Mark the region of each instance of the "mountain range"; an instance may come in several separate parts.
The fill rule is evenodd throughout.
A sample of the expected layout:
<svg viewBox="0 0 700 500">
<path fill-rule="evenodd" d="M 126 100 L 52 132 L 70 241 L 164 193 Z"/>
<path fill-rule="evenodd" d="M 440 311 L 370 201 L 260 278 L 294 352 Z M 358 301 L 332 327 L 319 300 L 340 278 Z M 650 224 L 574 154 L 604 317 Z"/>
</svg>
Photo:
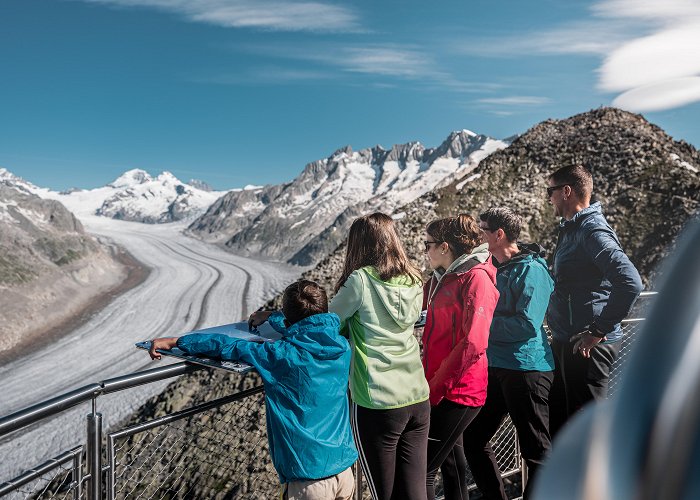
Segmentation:
<svg viewBox="0 0 700 500">
<path fill-rule="evenodd" d="M 494 206 L 508 206 L 522 214 L 525 223 L 521 240 L 539 242 L 545 249 L 550 262 L 556 246 L 558 221 L 546 195 L 547 177 L 559 167 L 575 162 L 584 164 L 592 170 L 594 181 L 593 200 L 601 202 L 605 216 L 617 233 L 624 249 L 640 272 L 647 288 L 653 289 L 658 277 L 661 262 L 673 250 L 677 236 L 691 217 L 698 217 L 700 209 L 700 152 L 684 141 L 676 141 L 660 128 L 639 115 L 612 108 L 600 108 L 562 120 L 547 120 L 536 125 L 515 139 L 508 148 L 496 152 L 481 162 L 468 183 L 457 181 L 427 193 L 401 208 L 397 223 L 408 252 L 415 262 L 424 264 L 422 240 L 424 229 L 431 220 L 459 213 L 467 213 L 477 217 L 481 211 Z M 329 292 L 333 290 L 334 280 L 341 272 L 345 248 L 343 244 L 303 275 L 324 284 Z"/>
<path fill-rule="evenodd" d="M 284 261 L 305 266 L 313 264 L 334 249 L 341 241 L 353 218 L 368 211 L 381 210 L 388 213 L 441 185 L 469 175 L 483 159 L 493 152 L 506 147 L 508 143 L 466 130 L 451 133 L 438 148 L 427 148 L 418 142 L 396 145 L 387 150 L 379 146 L 355 151 L 349 146 L 339 149 L 328 157 L 308 164 L 297 178 L 289 183 L 227 193 L 189 226 L 188 233 L 204 240 L 223 244 L 234 253 Z"/>
</svg>

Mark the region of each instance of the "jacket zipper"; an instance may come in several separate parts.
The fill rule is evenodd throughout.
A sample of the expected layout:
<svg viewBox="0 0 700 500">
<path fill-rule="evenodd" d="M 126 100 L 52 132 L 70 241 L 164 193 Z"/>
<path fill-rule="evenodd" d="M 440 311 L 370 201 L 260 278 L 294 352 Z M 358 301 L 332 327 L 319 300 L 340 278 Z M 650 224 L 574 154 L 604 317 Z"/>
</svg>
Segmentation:
<svg viewBox="0 0 700 500">
<path fill-rule="evenodd" d="M 433 331 L 434 327 L 434 312 L 431 311 L 431 329 L 427 336 L 424 329 L 423 355 L 425 362 L 425 371 L 428 372 L 429 363 L 428 348 L 429 341 Z M 426 325 L 427 323 L 427 317 L 426 319 Z"/>
<path fill-rule="evenodd" d="M 452 349 L 454 349 L 456 341 L 455 336 L 455 316 L 456 315 L 452 314 Z"/>
<path fill-rule="evenodd" d="M 569 316 L 570 326 L 573 326 L 573 316 L 571 300 L 571 296 L 569 293 L 568 298 L 568 306 Z"/>
</svg>

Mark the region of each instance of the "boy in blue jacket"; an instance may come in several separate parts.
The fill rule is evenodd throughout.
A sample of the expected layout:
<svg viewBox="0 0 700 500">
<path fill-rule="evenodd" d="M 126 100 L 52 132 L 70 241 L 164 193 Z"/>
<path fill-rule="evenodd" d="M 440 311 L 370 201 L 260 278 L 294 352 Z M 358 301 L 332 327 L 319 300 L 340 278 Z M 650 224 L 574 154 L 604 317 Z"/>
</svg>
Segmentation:
<svg viewBox="0 0 700 500">
<path fill-rule="evenodd" d="M 271 458 L 283 487 L 283 498 L 290 500 L 350 499 L 354 491 L 354 479 L 351 468 L 358 455 L 354 444 L 350 425 L 347 392 L 351 352 L 347 340 L 339 334 L 340 321 L 337 315 L 329 313 L 326 292 L 317 284 L 308 280 L 298 280 L 284 291 L 282 313 L 273 313 L 268 320 L 272 327 L 284 336 L 279 341 L 256 343 L 219 334 L 192 334 L 177 338 L 160 338 L 153 341 L 149 353 L 153 359 L 161 359 L 155 349 L 171 349 L 176 346 L 188 354 L 201 355 L 224 360 L 243 361 L 255 366 L 265 385 L 266 421 Z"/>
</svg>

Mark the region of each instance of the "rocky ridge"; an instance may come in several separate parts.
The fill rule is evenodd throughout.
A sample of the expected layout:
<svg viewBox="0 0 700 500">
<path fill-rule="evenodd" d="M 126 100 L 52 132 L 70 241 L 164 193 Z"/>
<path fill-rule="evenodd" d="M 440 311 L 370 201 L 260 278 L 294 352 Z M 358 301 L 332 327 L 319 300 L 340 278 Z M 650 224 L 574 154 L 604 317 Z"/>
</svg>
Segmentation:
<svg viewBox="0 0 700 500">
<path fill-rule="evenodd" d="M 652 289 L 660 263 L 672 249 L 676 237 L 690 217 L 696 217 L 700 208 L 700 152 L 684 141 L 675 141 L 661 129 L 645 120 L 642 116 L 611 108 L 601 108 L 563 120 L 546 120 L 515 139 L 509 147 L 486 158 L 473 173 L 470 181 L 460 180 L 428 193 L 402 208 L 398 225 L 407 250 L 416 263 L 424 264 L 422 243 L 424 227 L 433 219 L 459 213 L 477 214 L 492 206 L 509 206 L 522 214 L 525 220 L 523 240 L 540 242 L 551 257 L 556 244 L 557 222 L 546 195 L 547 176 L 559 167 L 576 161 L 591 168 L 594 178 L 594 199 L 602 203 L 604 214 L 617 233 L 625 250 L 639 270 L 647 287 Z M 329 291 L 333 289 L 331 277 L 339 276 L 344 256 L 343 245 L 304 275 L 325 284 Z"/>
<path fill-rule="evenodd" d="M 54 327 L 67 317 L 78 313 L 86 303 L 120 283 L 124 276 L 122 265 L 115 261 L 110 254 L 85 232 L 78 219 L 58 201 L 43 199 L 34 193 L 40 189 L 4 169 L 0 169 L 0 304 L 0 356 L 21 343 L 31 340 L 32 335 L 41 332 L 50 325 Z"/>
<path fill-rule="evenodd" d="M 351 221 L 357 214 L 380 209 L 390 212 L 442 184 L 470 173 L 482 159 L 492 152 L 505 147 L 506 143 L 465 130 L 452 133 L 438 148 L 426 148 L 418 142 L 396 145 L 387 151 L 380 146 L 356 151 L 349 146 L 339 149 L 327 158 L 309 163 L 295 180 L 289 183 L 229 193 L 213 204 L 205 214 L 190 225 L 187 232 L 208 241 L 222 243 L 234 253 L 287 261 L 304 267 L 313 264 L 333 250 L 340 242 Z"/>
</svg>

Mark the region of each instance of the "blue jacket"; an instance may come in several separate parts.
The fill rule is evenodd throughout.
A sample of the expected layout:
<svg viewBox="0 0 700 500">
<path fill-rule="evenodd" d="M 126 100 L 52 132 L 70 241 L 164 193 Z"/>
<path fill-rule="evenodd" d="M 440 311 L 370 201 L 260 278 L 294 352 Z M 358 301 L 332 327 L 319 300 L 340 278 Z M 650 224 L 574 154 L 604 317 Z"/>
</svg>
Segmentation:
<svg viewBox="0 0 700 500">
<path fill-rule="evenodd" d="M 487 354 L 490 367 L 494 367 L 526 371 L 550 371 L 554 369 L 554 361 L 543 324 L 549 301 L 554 286 L 545 261 L 541 256 L 542 248 L 536 244 L 527 245 L 519 243 L 521 252 L 502 265 L 497 266 L 496 286 L 500 294 L 491 325 Z"/>
<path fill-rule="evenodd" d="M 240 360 L 252 364 L 262 377 L 265 387 L 266 417 L 270 454 L 281 483 L 324 478 L 342 472 L 353 464 L 358 456 L 353 440 L 349 418 L 348 381 L 351 353 L 347 340 L 338 334 L 340 322 L 337 315 L 330 313 L 309 316 L 286 329 L 282 313 L 275 313 L 268 319 L 273 328 L 283 334 L 283 338 L 275 342 L 256 343 L 217 334 L 190 334 L 178 339 L 177 346 L 185 352 L 226 360 Z"/>
<path fill-rule="evenodd" d="M 601 205 L 597 202 L 575 214 L 571 220 L 562 220 L 560 224 L 559 237 L 553 263 L 555 283 L 547 314 L 548 324 L 556 340 L 568 342 L 571 336 L 593 324 L 606 335 L 608 343 L 618 341 L 623 337 L 620 322 L 626 317 L 642 288 L 642 282 L 638 272 L 622 249 L 617 236 L 602 214 Z"/>
</svg>

